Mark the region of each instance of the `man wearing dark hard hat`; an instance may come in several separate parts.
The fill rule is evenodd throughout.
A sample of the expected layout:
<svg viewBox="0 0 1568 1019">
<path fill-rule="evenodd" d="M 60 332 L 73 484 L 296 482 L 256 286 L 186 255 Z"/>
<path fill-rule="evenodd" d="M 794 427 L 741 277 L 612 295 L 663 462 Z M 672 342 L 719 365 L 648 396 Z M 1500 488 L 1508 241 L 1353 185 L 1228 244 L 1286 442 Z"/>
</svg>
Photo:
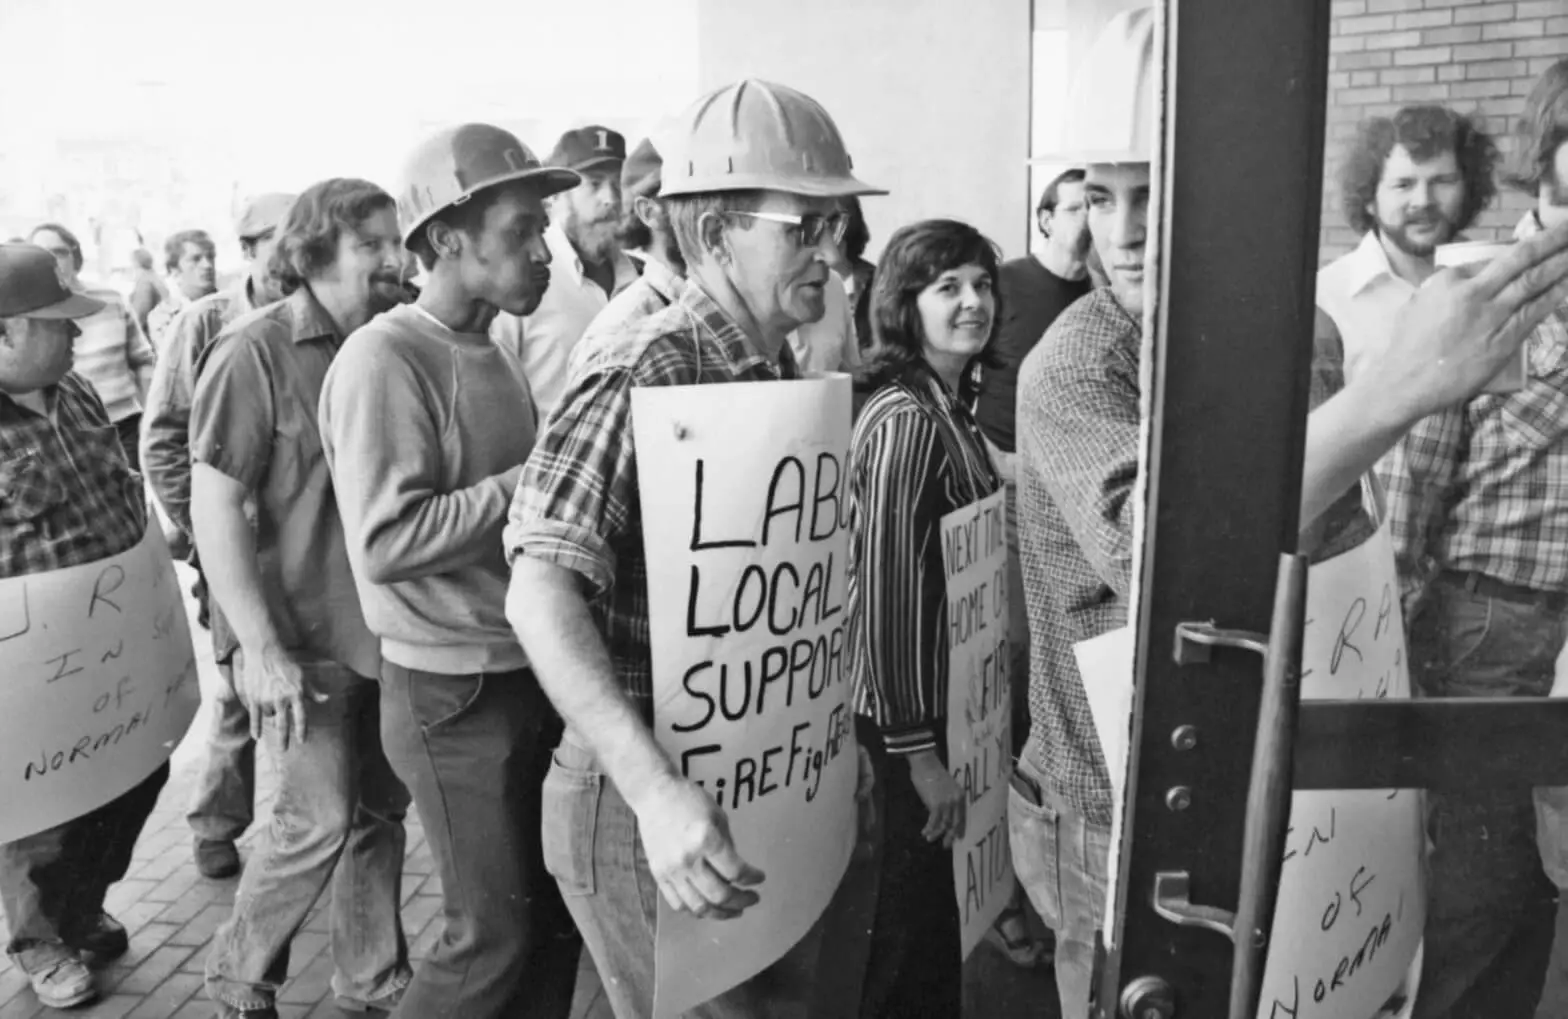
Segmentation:
<svg viewBox="0 0 1568 1019">
<path fill-rule="evenodd" d="M 561 726 L 504 614 L 508 571 L 499 538 L 513 491 L 534 443 L 537 419 L 525 379 L 486 333 L 498 312 L 524 316 L 537 307 L 550 282 L 544 199 L 578 184 L 576 172 L 542 165 L 514 135 L 490 125 L 469 124 L 436 133 L 411 153 L 397 191 L 403 240 L 428 274 L 418 301 L 388 311 L 350 335 L 327 374 L 320 403 L 323 446 L 346 535 L 349 559 L 369 626 L 381 644 L 382 731 L 388 759 L 413 794 L 441 881 L 445 929 L 393 1014 L 412 1019 L 567 1019 L 572 1002 L 582 941 L 541 858 L 540 790 Z"/>
<path fill-rule="evenodd" d="M 669 908 L 711 918 L 736 916 L 757 902 L 758 871 L 737 853 L 724 812 L 661 748 L 654 736 L 648 590 L 631 423 L 631 392 L 637 387 L 780 380 L 800 377 L 786 337 L 793 330 L 824 315 L 824 287 L 846 225 L 839 202 L 845 196 L 881 193 L 856 178 L 837 127 L 819 103 L 789 88 L 752 79 L 714 92 L 690 107 L 667 137 L 660 195 L 687 266 L 686 284 L 668 308 L 613 332 L 596 333 L 524 471 L 504 539 L 513 570 L 506 612 L 567 729 L 544 787 L 544 860 L 561 885 L 619 1019 L 641 1019 L 653 1013 L 656 886 Z M 804 1016 L 815 977 L 820 939 L 815 931 L 766 971 L 685 1014 L 697 1019 Z"/>
<path fill-rule="evenodd" d="M 543 418 L 551 413 L 565 388 L 571 353 L 596 315 L 605 308 L 611 298 L 637 281 L 637 267 L 621 250 L 619 236 L 622 204 L 621 175 L 626 153 L 624 136 L 598 124 L 572 129 L 561 136 L 546 163 L 578 173 L 579 184 L 549 198 L 551 224 L 545 234 L 553 265 L 551 285 L 538 306 L 527 317 L 499 314 L 492 328 L 493 338 L 519 356 Z"/>
<path fill-rule="evenodd" d="M 190 458 L 188 432 L 197 365 L 208 346 L 235 318 L 283 298 L 281 288 L 268 265 L 295 195 L 269 192 L 246 201 L 234 226 L 249 266 L 243 279 L 228 290 L 202 297 L 182 310 L 171 323 L 151 384 L 141 442 L 143 470 L 159 505 L 175 530 L 170 548 L 187 554 L 199 575 L 200 565 L 194 554 L 190 516 Z M 199 872 L 208 879 L 225 879 L 239 873 L 240 859 L 236 844 L 254 819 L 255 753 L 249 715 L 234 689 L 231 658 L 237 644 L 220 612 L 210 603 L 203 578 L 196 591 L 205 619 L 209 621 L 222 686 L 213 710 L 205 764 L 198 778 L 187 818 L 194 834 L 194 856 Z"/>
<path fill-rule="evenodd" d="M 62 570 L 123 554 L 141 543 L 147 529 L 144 493 L 111 429 L 110 419 L 97 393 L 72 368 L 76 321 L 104 310 L 103 303 L 63 287 L 50 252 L 30 244 L 0 244 L 0 579 Z M 128 871 L 135 843 L 170 772 L 166 762 L 128 792 L 72 821 L 0 847 L 0 898 L 10 934 L 6 950 L 45 1007 L 68 1008 L 92 1000 L 98 993 L 89 966 L 116 959 L 128 950 L 127 930 L 104 911 L 105 894 Z"/>
</svg>

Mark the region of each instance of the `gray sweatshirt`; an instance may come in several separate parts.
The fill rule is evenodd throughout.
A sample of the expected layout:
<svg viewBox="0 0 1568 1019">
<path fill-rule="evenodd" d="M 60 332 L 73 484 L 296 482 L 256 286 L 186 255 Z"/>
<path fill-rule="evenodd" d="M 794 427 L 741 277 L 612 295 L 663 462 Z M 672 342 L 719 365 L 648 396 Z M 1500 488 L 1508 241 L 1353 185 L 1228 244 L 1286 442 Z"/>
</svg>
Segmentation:
<svg viewBox="0 0 1568 1019">
<path fill-rule="evenodd" d="M 380 640 L 384 658 L 405 668 L 447 675 L 519 669 L 528 664 L 503 611 L 509 578 L 501 537 L 515 483 L 536 439 L 536 412 L 525 380 L 487 335 L 454 333 L 416 305 L 402 305 L 377 317 L 347 339 L 326 376 L 319 411 L 322 440 L 348 542 L 349 558 L 367 622 Z"/>
</svg>

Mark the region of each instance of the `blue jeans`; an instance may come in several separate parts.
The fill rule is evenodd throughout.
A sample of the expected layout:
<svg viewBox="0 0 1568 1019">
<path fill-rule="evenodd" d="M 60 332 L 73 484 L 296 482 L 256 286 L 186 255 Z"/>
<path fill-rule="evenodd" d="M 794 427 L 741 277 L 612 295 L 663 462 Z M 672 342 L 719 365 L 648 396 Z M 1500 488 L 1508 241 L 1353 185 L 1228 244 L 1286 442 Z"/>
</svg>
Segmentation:
<svg viewBox="0 0 1568 1019">
<path fill-rule="evenodd" d="M 445 932 L 417 972 L 396 1013 L 400 1019 L 565 1019 L 570 1014 L 582 944 L 554 880 L 543 868 L 540 845 L 542 784 L 562 726 L 531 671 L 454 676 L 412 671 L 388 662 L 383 665 L 382 734 L 391 765 L 412 791 L 441 881 Z"/>
<path fill-rule="evenodd" d="M 304 663 L 311 687 L 328 695 L 322 704 L 307 699 L 307 739 L 282 750 L 270 718 L 262 738 L 276 761 L 280 779 L 265 837 L 241 878 L 231 918 L 218 932 L 205 969 L 211 998 L 237 1008 L 261 1008 L 271 1004 L 288 975 L 289 945 L 324 890 L 332 888 L 331 940 L 335 970 L 331 986 L 338 997 L 373 1003 L 401 991 L 411 977 L 399 912 L 408 792 L 393 773 L 380 746 L 379 685 L 331 661 Z"/>
<path fill-rule="evenodd" d="M 608 1000 L 617 1019 L 647 1019 L 653 1011 L 655 942 L 654 935 L 660 894 L 650 872 L 634 813 L 601 773 L 594 754 L 569 730 L 557 750 L 544 784 L 542 841 L 545 867 L 553 874 L 597 967 Z M 823 925 L 820 921 L 797 945 L 771 967 L 741 985 L 686 1013 L 686 1019 L 805 1019 L 809 1015 Z"/>
<path fill-rule="evenodd" d="M 137 786 L 93 811 L 55 827 L 0 846 L 0 902 L 8 922 L 10 939 L 7 949 L 25 972 L 44 971 L 72 953 L 69 944 L 75 934 L 103 911 L 104 900 L 110 886 L 124 877 L 132 860 L 134 846 L 171 772 L 166 761 Z"/>
<path fill-rule="evenodd" d="M 1553 935 L 1555 888 L 1545 875 L 1537 842 L 1533 789 L 1526 783 L 1514 788 L 1428 793 L 1428 832 L 1432 845 L 1423 973 L 1415 1007 L 1416 1019 L 1532 1016 L 1541 992 Z M 1425 697 L 1546 696 L 1553 683 L 1556 659 L 1568 635 L 1568 616 L 1558 609 L 1489 597 L 1471 591 L 1451 573 L 1432 583 L 1428 599 L 1410 623 L 1410 668 L 1415 694 Z"/>
<path fill-rule="evenodd" d="M 214 702 L 204 764 L 198 776 L 187 820 L 194 834 L 203 841 L 234 842 L 242 836 L 254 819 L 255 745 L 250 733 L 250 715 L 234 689 L 233 660 L 217 665 L 222 687 Z"/>
<path fill-rule="evenodd" d="M 1055 969 L 1062 1019 L 1087 1019 L 1094 974 L 1096 933 L 1102 927 L 1108 880 L 1110 829 L 1088 822 L 1051 788 L 1026 753 L 1016 767 L 1040 786 L 1044 803 L 1031 803 L 1015 788 L 1009 789 L 1008 814 L 1010 845 L 1015 873 L 1038 914 L 1056 936 Z"/>
</svg>

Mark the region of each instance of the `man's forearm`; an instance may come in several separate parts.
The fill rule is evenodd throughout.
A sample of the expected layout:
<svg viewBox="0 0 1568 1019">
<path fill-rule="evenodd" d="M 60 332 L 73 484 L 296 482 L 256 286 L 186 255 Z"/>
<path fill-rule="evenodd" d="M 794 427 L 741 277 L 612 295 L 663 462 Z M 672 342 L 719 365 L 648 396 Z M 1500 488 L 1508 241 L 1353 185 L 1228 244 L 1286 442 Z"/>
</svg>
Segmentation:
<svg viewBox="0 0 1568 1019">
<path fill-rule="evenodd" d="M 1387 395 L 1372 391 L 1370 386 L 1353 381 L 1345 389 L 1329 399 L 1309 415 L 1304 461 L 1299 523 L 1303 529 L 1309 526 L 1369 470 L 1395 445 L 1413 423 L 1390 408 Z"/>
<path fill-rule="evenodd" d="M 192 468 L 192 515 L 195 542 L 209 589 L 242 647 L 254 650 L 281 642 L 266 602 L 253 533 L 243 508 L 243 497 L 235 498 L 237 484 L 213 468 L 199 463 Z"/>
<path fill-rule="evenodd" d="M 515 560 L 507 599 L 507 615 L 522 643 L 540 683 L 567 725 L 587 740 L 608 777 L 634 811 L 661 784 L 679 777 L 671 762 L 614 676 L 612 661 L 573 572 L 555 565 L 521 556 Z"/>
</svg>

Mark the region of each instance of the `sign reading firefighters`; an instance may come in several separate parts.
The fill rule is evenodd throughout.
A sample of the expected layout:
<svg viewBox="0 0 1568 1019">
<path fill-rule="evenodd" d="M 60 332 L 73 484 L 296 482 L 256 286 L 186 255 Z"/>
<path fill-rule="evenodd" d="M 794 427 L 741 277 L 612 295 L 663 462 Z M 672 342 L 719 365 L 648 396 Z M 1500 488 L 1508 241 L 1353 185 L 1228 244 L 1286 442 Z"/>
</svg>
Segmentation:
<svg viewBox="0 0 1568 1019">
<path fill-rule="evenodd" d="M 821 916 L 845 871 L 856 837 L 858 770 L 846 660 L 847 480 L 851 393 L 847 375 L 804 380 L 637 389 L 632 397 L 649 586 L 655 734 L 685 775 L 708 791 L 725 811 L 738 852 L 765 873 L 759 903 L 731 921 L 701 920 L 660 903 L 656 943 L 655 1019 L 676 1016 L 759 973 L 791 949 Z"/>
</svg>

